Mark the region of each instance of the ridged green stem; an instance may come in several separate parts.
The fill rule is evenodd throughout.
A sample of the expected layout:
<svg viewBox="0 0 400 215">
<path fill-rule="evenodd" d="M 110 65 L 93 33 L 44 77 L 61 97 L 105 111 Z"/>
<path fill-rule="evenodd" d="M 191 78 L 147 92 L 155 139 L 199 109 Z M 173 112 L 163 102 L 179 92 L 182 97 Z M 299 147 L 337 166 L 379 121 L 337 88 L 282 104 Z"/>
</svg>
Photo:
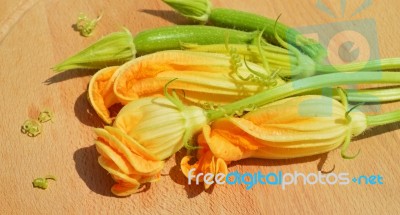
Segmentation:
<svg viewBox="0 0 400 215">
<path fill-rule="evenodd" d="M 396 110 L 398 111 L 395 111 L 383 114 L 370 116 L 367 116 L 367 125 L 372 127 L 373 126 L 377 126 L 384 125 L 400 121 L 400 110 Z"/>
<path fill-rule="evenodd" d="M 400 69 L 400 58 L 387 58 L 385 59 L 373 60 L 369 61 L 350 63 L 345 64 L 341 65 L 316 65 L 316 69 L 318 72 L 325 73 L 343 72 L 354 71 L 358 71 L 362 70 L 367 71 L 372 71 L 391 70 Z"/>
<path fill-rule="evenodd" d="M 354 72 L 352 73 L 338 73 L 315 76 L 302 79 L 291 82 L 275 88 L 269 89 L 257 94 L 221 107 L 221 108 L 214 110 L 209 110 L 207 113 L 210 120 L 218 119 L 226 115 L 230 115 L 241 109 L 248 107 L 259 107 L 268 103 L 287 97 L 314 90 L 323 88 L 349 84 L 383 83 L 393 83 L 400 84 L 400 73 L 386 72 Z"/>
</svg>

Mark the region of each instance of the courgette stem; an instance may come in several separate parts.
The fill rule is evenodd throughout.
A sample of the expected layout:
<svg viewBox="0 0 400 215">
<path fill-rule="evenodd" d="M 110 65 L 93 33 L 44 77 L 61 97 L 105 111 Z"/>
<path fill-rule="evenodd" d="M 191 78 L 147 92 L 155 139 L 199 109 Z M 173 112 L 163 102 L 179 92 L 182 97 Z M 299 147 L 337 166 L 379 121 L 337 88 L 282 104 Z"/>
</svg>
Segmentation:
<svg viewBox="0 0 400 215">
<path fill-rule="evenodd" d="M 367 121 L 367 125 L 370 127 L 384 125 L 392 123 L 399 122 L 400 120 L 400 110 L 399 110 L 391 112 L 377 115 L 371 115 L 366 117 Z"/>
<path fill-rule="evenodd" d="M 400 85 L 392 88 L 386 88 L 364 89 L 345 89 L 346 94 L 348 102 L 357 103 L 380 103 L 389 102 L 400 101 Z M 341 98 L 338 94 L 337 88 L 324 88 L 322 89 L 315 90 L 308 92 L 304 93 L 304 95 L 308 94 L 319 95 L 323 95 L 334 98 L 339 100 Z"/>
<path fill-rule="evenodd" d="M 317 64 L 316 66 L 316 70 L 321 73 L 347 72 L 348 71 L 358 71 L 362 70 L 369 71 L 393 70 L 400 69 L 400 58 L 384 58 L 386 59 L 382 59 L 366 61 L 350 63 L 339 65 L 329 65 Z"/>
<path fill-rule="evenodd" d="M 355 102 L 374 103 L 400 101 L 400 88 L 390 88 L 388 89 L 370 89 L 364 90 L 350 89 L 346 89 L 347 97 L 347 99 L 351 102 Z"/>
<path fill-rule="evenodd" d="M 391 83 L 400 84 L 400 73 L 386 72 L 353 72 L 351 73 L 337 73 L 321 75 L 301 79 L 270 89 L 264 91 L 257 94 L 235 102 L 223 106 L 219 109 L 206 111 L 210 120 L 217 119 L 226 115 L 232 114 L 236 111 L 250 106 L 255 107 L 259 107 L 266 104 L 283 98 L 318 89 L 335 86 L 350 84 L 384 83 Z"/>
</svg>

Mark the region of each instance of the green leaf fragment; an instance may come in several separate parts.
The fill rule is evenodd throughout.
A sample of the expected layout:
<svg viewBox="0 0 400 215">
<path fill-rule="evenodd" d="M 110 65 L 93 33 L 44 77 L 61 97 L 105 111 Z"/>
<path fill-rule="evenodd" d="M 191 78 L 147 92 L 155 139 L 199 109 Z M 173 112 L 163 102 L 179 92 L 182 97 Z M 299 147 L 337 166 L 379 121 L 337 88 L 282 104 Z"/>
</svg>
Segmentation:
<svg viewBox="0 0 400 215">
<path fill-rule="evenodd" d="M 43 177 L 45 178 L 37 178 L 33 180 L 32 184 L 34 188 L 47 189 L 48 185 L 48 180 L 52 180 L 56 181 L 56 177 L 51 175 L 47 176 Z"/>
<path fill-rule="evenodd" d="M 21 127 L 21 132 L 24 134 L 26 134 L 31 137 L 35 137 L 41 133 L 42 131 L 42 123 L 49 121 L 52 121 L 54 117 L 54 113 L 51 111 L 46 109 L 42 111 L 41 111 L 37 119 L 38 120 L 33 119 L 29 119 L 25 121 Z"/>
<path fill-rule="evenodd" d="M 28 121 L 27 119 L 21 127 L 21 132 L 28 135 L 28 136 L 33 137 L 37 136 L 38 135 L 42 132 L 42 126 L 40 122 L 36 120 L 30 119 Z"/>
<path fill-rule="evenodd" d="M 52 121 L 54 117 L 54 113 L 51 111 L 46 109 L 41 112 L 40 113 L 38 117 L 38 121 L 41 123 L 47 122 L 48 121 Z"/>
<path fill-rule="evenodd" d="M 102 15 L 95 19 L 90 19 L 85 15 L 82 13 L 81 13 L 78 18 L 76 25 L 75 23 L 76 28 L 80 33 L 82 36 L 87 37 L 91 36 L 93 33 L 94 29 L 96 26 L 98 22 L 102 17 Z"/>
</svg>

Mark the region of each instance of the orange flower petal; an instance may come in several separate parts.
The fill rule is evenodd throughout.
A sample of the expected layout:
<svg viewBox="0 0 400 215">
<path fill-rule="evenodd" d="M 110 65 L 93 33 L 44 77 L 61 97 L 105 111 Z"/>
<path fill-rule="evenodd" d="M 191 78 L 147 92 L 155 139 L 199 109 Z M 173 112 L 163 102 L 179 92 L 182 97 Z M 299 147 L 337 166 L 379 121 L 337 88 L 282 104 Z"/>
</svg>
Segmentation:
<svg viewBox="0 0 400 215">
<path fill-rule="evenodd" d="M 168 88 L 180 91 L 184 91 L 184 98 L 191 102 L 197 103 L 202 102 L 228 103 L 258 92 L 268 88 L 262 84 L 244 80 L 240 77 L 247 77 L 253 74 L 243 65 L 240 66 L 237 73 L 232 71 L 230 57 L 223 54 L 206 53 L 176 50 L 169 50 L 146 55 L 130 61 L 121 66 L 118 70 L 118 75 L 115 80 L 114 89 L 114 93 L 122 103 L 126 104 L 131 101 L 144 97 L 154 96 L 163 94 L 163 90 L 166 84 L 173 79 L 178 79 L 168 85 Z M 254 63 L 247 62 L 252 69 L 261 73 L 265 73 L 264 68 Z M 277 77 L 277 85 L 281 85 L 285 82 Z M 208 95 L 206 98 L 204 94 Z"/>
<path fill-rule="evenodd" d="M 231 134 L 229 130 L 216 129 L 212 129 L 208 126 L 203 127 L 203 132 L 200 136 L 204 135 L 204 139 L 212 152 L 216 157 L 221 158 L 225 161 L 234 161 L 246 158 L 247 156 L 246 151 L 250 151 L 244 147 L 246 144 L 254 146 L 247 140 L 242 136 L 240 134 L 238 135 L 233 132 Z M 257 148 L 251 147 L 253 150 Z M 200 138 L 199 141 L 203 141 Z M 201 143 L 204 144 L 206 143 Z"/>
<path fill-rule="evenodd" d="M 130 195 L 138 192 L 139 187 L 131 184 L 129 183 L 116 183 L 118 184 L 114 184 L 111 188 L 111 191 L 114 195 L 123 197 L 124 196 L 128 196 Z"/>
<path fill-rule="evenodd" d="M 194 158 L 191 156 L 186 156 L 182 159 L 180 165 L 183 173 L 188 179 L 189 175 L 189 171 L 194 168 L 196 170 L 192 173 L 197 177 L 192 178 L 192 182 L 198 180 L 198 182 L 202 182 L 204 181 L 204 177 L 207 173 L 211 173 L 213 177 L 208 180 L 213 180 L 215 176 L 219 173 L 222 173 L 226 175 L 228 173 L 227 164 L 223 159 L 217 158 L 210 152 L 212 151 L 208 151 L 208 153 L 202 155 L 197 162 L 193 164 L 189 164 L 189 162 Z M 205 189 L 208 189 L 211 185 L 211 184 L 204 183 Z M 201 175 L 198 174 L 203 174 Z M 198 177 L 196 176 L 199 175 Z"/>
<path fill-rule="evenodd" d="M 113 86 L 115 77 L 115 73 L 118 67 L 114 66 L 115 67 L 108 67 L 98 71 L 91 79 L 89 83 L 88 90 L 88 98 L 90 103 L 98 115 L 105 123 L 109 124 L 113 123 L 108 108 L 117 103 L 119 103 L 118 99 L 115 95 L 113 91 Z"/>
</svg>

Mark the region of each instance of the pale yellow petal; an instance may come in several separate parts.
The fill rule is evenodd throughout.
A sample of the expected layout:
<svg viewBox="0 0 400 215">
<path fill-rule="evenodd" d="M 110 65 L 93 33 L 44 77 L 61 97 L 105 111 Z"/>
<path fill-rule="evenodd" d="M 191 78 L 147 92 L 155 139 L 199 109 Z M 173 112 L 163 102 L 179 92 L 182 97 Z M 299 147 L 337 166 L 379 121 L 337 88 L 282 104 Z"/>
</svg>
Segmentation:
<svg viewBox="0 0 400 215">
<path fill-rule="evenodd" d="M 148 160 L 156 161 L 160 160 L 149 151 L 135 140 L 129 136 L 120 129 L 115 127 L 105 126 L 104 128 L 107 132 L 120 140 L 128 149 L 137 154 Z M 98 135 L 100 136 L 100 132 Z"/>
<path fill-rule="evenodd" d="M 144 175 L 152 175 L 158 172 L 162 169 L 164 165 L 164 161 L 154 160 L 146 160 L 146 154 L 138 154 L 134 152 L 130 151 L 130 150 L 121 140 L 116 138 L 122 136 L 116 136 L 108 134 L 106 130 L 97 129 L 95 132 L 105 140 L 107 144 L 112 144 L 115 148 L 113 149 L 123 155 L 124 159 L 130 163 L 134 170 L 128 173 L 126 172 L 124 173 L 130 174 L 134 173 Z M 116 130 L 109 127 L 108 130 L 116 132 Z M 141 152 L 143 151 L 136 150 L 136 152 Z M 108 139 L 104 139 L 105 136 Z M 130 145 L 133 146 L 132 142 Z M 140 148 L 139 146 L 135 148 Z"/>
<path fill-rule="evenodd" d="M 309 156 L 316 155 L 328 152 L 333 150 L 337 148 L 344 143 L 344 137 L 340 137 L 336 138 L 326 141 L 330 143 L 321 146 L 317 146 L 313 147 L 308 144 L 307 143 L 307 147 L 301 147 L 299 144 L 298 147 L 291 148 L 273 147 L 268 146 L 262 147 L 255 151 L 253 151 L 251 157 L 257 158 L 270 159 L 284 159 L 297 158 Z"/>
<path fill-rule="evenodd" d="M 125 157 L 123 157 L 112 149 L 112 148 L 105 144 L 101 141 L 95 141 L 96 147 L 99 153 L 103 156 L 113 161 L 118 168 L 124 173 L 129 175 L 130 174 L 134 173 L 134 171 L 132 167 Z"/>
</svg>

